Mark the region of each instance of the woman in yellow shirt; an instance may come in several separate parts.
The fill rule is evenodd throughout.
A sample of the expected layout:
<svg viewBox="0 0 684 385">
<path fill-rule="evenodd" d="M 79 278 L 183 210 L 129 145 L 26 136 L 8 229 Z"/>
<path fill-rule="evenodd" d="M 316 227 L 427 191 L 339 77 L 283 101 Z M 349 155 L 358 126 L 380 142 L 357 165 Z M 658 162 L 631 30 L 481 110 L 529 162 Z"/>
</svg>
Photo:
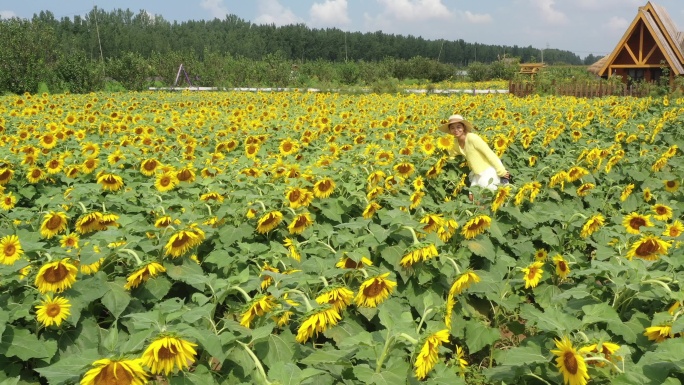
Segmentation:
<svg viewBox="0 0 684 385">
<path fill-rule="evenodd" d="M 448 122 L 439 127 L 440 131 L 453 135 L 457 140 L 452 150 L 450 151 L 452 155 L 463 155 L 466 159 L 468 165 L 471 170 L 469 177 L 471 186 L 478 186 L 489 189 L 493 191 L 497 189 L 498 185 L 502 183 L 503 178 L 505 184 L 510 177 L 509 173 L 504 167 L 500 159 L 490 148 L 479 135 L 475 134 L 473 124 L 464 119 L 461 115 L 456 114 L 450 116 Z"/>
</svg>

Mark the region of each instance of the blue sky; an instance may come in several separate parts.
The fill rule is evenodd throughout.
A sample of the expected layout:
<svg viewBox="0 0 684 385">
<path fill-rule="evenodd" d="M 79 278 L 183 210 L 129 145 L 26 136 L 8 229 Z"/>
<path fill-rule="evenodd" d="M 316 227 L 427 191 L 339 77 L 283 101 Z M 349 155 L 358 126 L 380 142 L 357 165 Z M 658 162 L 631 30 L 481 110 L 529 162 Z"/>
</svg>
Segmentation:
<svg viewBox="0 0 684 385">
<path fill-rule="evenodd" d="M 273 23 L 277 25 L 300 23 L 317 28 L 334 27 L 349 31 L 372 32 L 379 31 L 396 34 L 420 36 L 427 39 L 463 40 L 470 43 L 543 48 L 554 48 L 571 51 L 583 58 L 589 54 L 604 55 L 612 51 L 637 13 L 638 7 L 646 4 L 646 0 L 390 0 L 140 0 L 117 0 L 111 1 L 89 0 L 32 0 L 18 1 L 0 0 L 0 17 L 13 17 L 28 18 L 42 10 L 50 10 L 58 18 L 85 14 L 96 5 L 102 9 L 128 8 L 136 13 L 142 9 L 153 15 L 160 15 L 170 21 L 177 21 L 224 18 L 227 13 L 255 23 Z M 658 0 L 653 2 L 665 8 L 680 31 L 684 31 L 684 0 Z"/>
</svg>

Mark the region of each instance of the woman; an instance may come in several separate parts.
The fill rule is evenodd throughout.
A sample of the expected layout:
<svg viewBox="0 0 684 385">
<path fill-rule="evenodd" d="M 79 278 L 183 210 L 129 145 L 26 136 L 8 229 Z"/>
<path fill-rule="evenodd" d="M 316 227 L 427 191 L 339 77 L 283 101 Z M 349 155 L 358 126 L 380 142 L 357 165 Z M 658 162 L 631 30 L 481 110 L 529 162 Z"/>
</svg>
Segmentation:
<svg viewBox="0 0 684 385">
<path fill-rule="evenodd" d="M 450 152 L 453 155 L 463 155 L 466 159 L 468 165 L 471 170 L 469 177 L 472 186 L 480 186 L 495 191 L 498 185 L 502 183 L 503 178 L 505 184 L 510 177 L 510 173 L 506 170 L 498 156 L 494 153 L 481 137 L 474 133 L 474 126 L 460 115 L 456 114 L 450 116 L 448 122 L 439 127 L 440 131 L 453 135 L 457 140 L 455 145 Z M 472 192 L 469 197 L 472 201 Z"/>
</svg>

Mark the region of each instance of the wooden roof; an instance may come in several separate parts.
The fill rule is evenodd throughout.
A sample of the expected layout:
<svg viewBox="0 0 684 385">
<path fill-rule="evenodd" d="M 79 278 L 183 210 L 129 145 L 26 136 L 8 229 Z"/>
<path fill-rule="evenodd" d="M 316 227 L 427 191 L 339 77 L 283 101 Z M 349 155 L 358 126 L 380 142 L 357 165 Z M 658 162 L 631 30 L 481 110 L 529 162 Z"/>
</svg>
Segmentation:
<svg viewBox="0 0 684 385">
<path fill-rule="evenodd" d="M 684 75 L 684 32 L 679 31 L 664 8 L 649 1 L 645 6 L 639 8 L 636 16 L 613 51 L 590 67 L 589 71 L 593 72 L 600 76 L 610 75 L 611 66 L 616 65 L 616 58 L 622 68 L 630 68 L 659 67 L 659 60 L 664 60 L 667 66 L 672 69 L 674 75 Z"/>
</svg>

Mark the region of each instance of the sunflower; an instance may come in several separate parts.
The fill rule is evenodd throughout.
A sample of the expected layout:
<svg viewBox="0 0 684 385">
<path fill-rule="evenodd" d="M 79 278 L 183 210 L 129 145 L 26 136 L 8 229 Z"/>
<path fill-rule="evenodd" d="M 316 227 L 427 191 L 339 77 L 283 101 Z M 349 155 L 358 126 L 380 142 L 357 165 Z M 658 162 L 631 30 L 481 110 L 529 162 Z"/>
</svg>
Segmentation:
<svg viewBox="0 0 684 385">
<path fill-rule="evenodd" d="M 434 257 L 438 256 L 438 252 L 434 244 L 430 243 L 418 243 L 411 246 L 407 251 L 400 261 L 400 266 L 407 268 L 412 266 L 417 263 L 425 261 Z"/>
<path fill-rule="evenodd" d="M 583 358 L 572 345 L 572 343 L 566 335 L 560 340 L 554 340 L 557 350 L 551 350 L 551 352 L 557 356 L 556 360 L 557 366 L 563 376 L 564 382 L 565 384 L 576 385 L 586 385 L 589 378 L 586 364 Z"/>
<path fill-rule="evenodd" d="M 543 249 L 538 249 L 536 250 L 534 255 L 535 261 L 539 261 L 542 262 L 546 261 L 548 256 L 548 252 L 546 249 L 542 248 Z"/>
<path fill-rule="evenodd" d="M 445 320 L 444 320 L 446 327 L 450 330 L 451 330 L 453 309 L 456 303 L 454 296 L 448 294 L 445 307 Z"/>
<path fill-rule="evenodd" d="M 462 228 L 461 233 L 466 239 L 472 239 L 478 235 L 484 233 L 485 230 L 490 227 L 491 223 L 491 218 L 486 215 L 479 215 L 469 220 Z"/>
<path fill-rule="evenodd" d="M 50 212 L 45 215 L 41 224 L 40 232 L 42 236 L 49 239 L 58 234 L 65 231 L 67 227 L 68 218 L 64 212 Z"/>
<path fill-rule="evenodd" d="M 556 185 L 560 185 L 561 189 L 564 189 L 564 185 L 568 178 L 568 173 L 564 171 L 561 171 L 551 176 L 548 186 L 548 187 L 552 188 L 556 186 Z"/>
<path fill-rule="evenodd" d="M 652 199 L 653 201 L 653 195 L 650 189 L 649 188 L 645 188 L 643 191 L 643 198 L 645 202 L 650 202 Z"/>
<path fill-rule="evenodd" d="M 208 202 L 209 201 L 214 201 L 220 203 L 224 202 L 224 197 L 220 194 L 216 192 L 207 192 L 209 193 L 202 194 L 200 197 L 200 201 Z"/>
<path fill-rule="evenodd" d="M 580 234 L 581 238 L 586 238 L 595 232 L 602 226 L 605 224 L 605 217 L 601 214 L 596 214 L 588 219 L 582 227 Z"/>
<path fill-rule="evenodd" d="M 509 185 L 499 187 L 491 205 L 491 211 L 496 212 L 511 195 L 511 186 Z"/>
<path fill-rule="evenodd" d="M 298 330 L 296 338 L 297 342 L 304 343 L 312 337 L 316 336 L 320 333 L 324 332 L 329 328 L 337 324 L 342 319 L 339 313 L 332 305 L 323 305 L 315 310 L 305 317 Z"/>
<path fill-rule="evenodd" d="M 672 209 L 668 206 L 661 204 L 656 204 L 652 206 L 652 211 L 655 213 L 654 218 L 661 221 L 666 221 L 672 218 L 673 213 Z"/>
<path fill-rule="evenodd" d="M 361 285 L 355 298 L 355 303 L 361 307 L 376 307 L 387 298 L 393 291 L 397 284 L 396 282 L 387 279 L 390 273 L 388 272 L 365 280 Z"/>
<path fill-rule="evenodd" d="M 99 212 L 92 212 L 84 215 L 76 221 L 75 226 L 76 231 L 81 234 L 85 234 L 103 229 L 100 224 L 103 214 Z"/>
<path fill-rule="evenodd" d="M 175 173 L 171 172 L 166 172 L 158 175 L 155 181 L 154 185 L 157 190 L 161 192 L 165 192 L 169 191 L 173 189 L 178 185 L 179 181 Z"/>
<path fill-rule="evenodd" d="M 149 158 L 142 161 L 141 164 L 140 171 L 143 175 L 147 176 L 151 176 L 155 174 L 157 170 L 161 165 L 161 164 L 157 159 L 153 158 Z"/>
<path fill-rule="evenodd" d="M 5 185 L 11 181 L 14 175 L 14 171 L 11 169 L 4 167 L 0 169 L 0 186 L 4 186 Z"/>
<path fill-rule="evenodd" d="M 444 243 L 448 242 L 455 233 L 459 225 L 455 220 L 451 219 L 446 220 L 444 226 L 439 228 L 437 231 L 438 236 Z"/>
<path fill-rule="evenodd" d="M 71 287 L 76 280 L 77 267 L 70 263 L 68 258 L 57 261 L 48 263 L 42 266 L 38 272 L 34 284 L 38 287 L 38 291 L 42 294 L 49 292 L 61 292 Z"/>
<path fill-rule="evenodd" d="M 12 192 L 7 193 L 9 194 L 3 194 L 0 199 L 0 208 L 1 208 L 6 211 L 10 210 L 15 207 L 17 201 L 17 197 L 12 194 Z"/>
<path fill-rule="evenodd" d="M 325 291 L 318 295 L 314 300 L 319 304 L 330 304 L 336 312 L 340 313 L 350 304 L 354 297 L 354 292 L 345 287 L 332 286 L 325 288 Z"/>
<path fill-rule="evenodd" d="M 565 279 L 569 274 L 570 273 L 570 269 L 566 260 L 559 254 L 552 258 L 556 268 L 556 273 L 561 279 Z"/>
<path fill-rule="evenodd" d="M 263 294 L 256 297 L 248 304 L 246 308 L 241 315 L 240 324 L 246 328 L 250 328 L 250 326 L 255 317 L 260 317 L 267 313 L 273 309 L 275 305 L 275 299 L 270 295 Z"/>
<path fill-rule="evenodd" d="M 8 235 L 0 238 L 0 263 L 4 265 L 13 265 L 21 256 L 24 253 L 17 235 Z"/>
<path fill-rule="evenodd" d="M 42 323 L 44 327 L 48 327 L 52 325 L 60 326 L 60 325 L 70 314 L 70 309 L 71 305 L 67 298 L 55 297 L 53 298 L 49 293 L 36 307 L 36 312 L 37 320 Z"/>
<path fill-rule="evenodd" d="M 480 282 L 480 278 L 475 272 L 471 270 L 467 270 L 467 271 L 460 275 L 458 279 L 453 283 L 449 291 L 449 296 L 453 296 L 461 294 L 465 290 L 473 284 Z"/>
<path fill-rule="evenodd" d="M 92 362 L 93 367 L 88 371 L 81 380 L 80 385 L 102 385 L 106 384 L 129 385 L 141 385 L 146 384 L 148 380 L 148 376 L 142 367 L 142 359 L 136 359 L 130 360 L 121 358 L 113 360 L 106 358 Z"/>
<path fill-rule="evenodd" d="M 414 363 L 414 370 L 416 378 L 420 380 L 424 380 L 435 365 L 439 359 L 438 355 L 440 346 L 444 343 L 449 343 L 449 329 L 443 329 L 427 337 L 419 353 L 418 354 Z"/>
<path fill-rule="evenodd" d="M 28 171 L 26 175 L 27 180 L 32 184 L 35 184 L 39 182 L 43 179 L 45 178 L 46 174 L 44 171 L 37 167 L 31 167 Z"/>
<path fill-rule="evenodd" d="M 164 255 L 170 255 L 173 259 L 181 256 L 188 252 L 189 250 L 198 245 L 203 241 L 203 237 L 194 231 L 185 229 L 186 230 L 179 230 L 171 236 L 164 248 Z"/>
<path fill-rule="evenodd" d="M 67 235 L 63 235 L 60 239 L 60 244 L 62 248 L 69 248 L 78 249 L 79 247 L 79 241 L 80 239 L 78 235 L 79 234 L 73 233 Z"/>
<path fill-rule="evenodd" d="M 373 266 L 372 261 L 365 257 L 362 257 L 360 261 L 355 261 L 348 257 L 343 257 L 336 263 L 336 267 L 343 269 L 359 269 L 363 268 L 367 266 Z"/>
<path fill-rule="evenodd" d="M 165 228 L 169 226 L 174 222 L 170 215 L 165 215 L 160 217 L 155 220 L 154 226 L 158 228 Z"/>
<path fill-rule="evenodd" d="M 105 213 L 107 214 L 102 214 L 101 218 L 99 219 L 99 223 L 100 227 L 102 230 L 106 230 L 108 226 L 118 227 L 121 225 L 116 221 L 119 219 L 119 215 L 111 213 Z"/>
<path fill-rule="evenodd" d="M 411 195 L 410 199 L 411 203 L 409 207 L 411 209 L 415 209 L 421 204 L 422 200 L 422 198 L 426 195 L 425 192 L 421 191 L 416 191 Z"/>
<path fill-rule="evenodd" d="M 413 188 L 414 186 L 414 191 L 421 191 L 425 189 L 425 185 L 424 180 L 422 177 L 423 176 L 418 176 L 412 183 Z"/>
<path fill-rule="evenodd" d="M 543 269 L 544 262 L 536 261 L 531 264 L 525 268 L 522 269 L 524 275 L 523 279 L 525 283 L 525 288 L 535 288 L 539 283 L 543 274 Z"/>
<path fill-rule="evenodd" d="M 620 349 L 620 345 L 614 343 L 608 342 L 602 342 L 599 348 L 599 344 L 593 344 L 579 349 L 579 352 L 583 354 L 601 354 L 606 360 L 610 361 L 614 361 L 613 359 L 614 353 Z M 602 361 L 591 361 L 590 363 L 595 365 L 599 367 L 603 367 L 607 364 Z M 617 360 L 621 361 L 623 357 L 617 356 Z"/>
<path fill-rule="evenodd" d="M 403 162 L 395 165 L 393 168 L 397 174 L 403 178 L 407 178 L 411 176 L 415 171 L 415 167 L 412 163 L 408 162 Z"/>
<path fill-rule="evenodd" d="M 64 165 L 64 161 L 61 158 L 57 157 L 59 158 L 54 158 L 48 161 L 45 165 L 46 170 L 48 174 L 55 174 L 59 173 L 62 169 Z"/>
<path fill-rule="evenodd" d="M 645 336 L 650 340 L 657 342 L 657 343 L 662 342 L 669 338 L 673 338 L 674 336 L 671 325 L 659 325 L 657 326 L 652 326 L 646 328 L 643 334 Z"/>
<path fill-rule="evenodd" d="M 630 234 L 640 234 L 640 227 L 651 227 L 654 225 L 650 221 L 650 215 L 641 215 L 635 212 L 633 212 L 624 218 L 622 223 L 626 230 Z"/>
<path fill-rule="evenodd" d="M 664 241 L 658 237 L 653 235 L 647 235 L 635 242 L 627 253 L 626 258 L 630 260 L 634 257 L 641 258 L 645 260 L 653 261 L 658 259 L 659 255 L 666 255 L 668 250 L 671 245 L 669 242 Z"/>
<path fill-rule="evenodd" d="M 159 274 L 165 272 L 166 270 L 162 265 L 156 262 L 151 262 L 140 268 L 127 277 L 127 282 L 124 286 L 125 290 L 130 290 L 137 287 L 144 282 L 151 278 L 155 278 Z"/>
<path fill-rule="evenodd" d="M 108 191 L 106 190 L 113 191 L 118 191 L 123 185 L 123 177 L 110 173 L 104 173 L 99 175 L 97 179 L 97 183 L 102 185 L 103 190 Z"/>
<path fill-rule="evenodd" d="M 441 135 L 437 140 L 437 148 L 443 150 L 450 150 L 454 145 L 454 139 L 453 135 Z"/>
<path fill-rule="evenodd" d="M 196 174 L 195 171 L 192 166 L 188 166 L 190 167 L 185 167 L 178 170 L 175 174 L 176 179 L 180 182 L 185 182 L 190 183 L 194 182 L 196 178 Z"/>
<path fill-rule="evenodd" d="M 299 149 L 299 144 L 294 140 L 288 137 L 280 142 L 279 149 L 280 154 L 284 156 L 295 154 Z"/>
<path fill-rule="evenodd" d="M 264 234 L 274 229 L 280 224 L 283 219 L 283 214 L 279 211 L 272 211 L 265 214 L 258 220 L 256 231 L 261 234 Z"/>
<path fill-rule="evenodd" d="M 631 194 L 635 186 L 634 184 L 628 184 L 623 190 L 621 193 L 620 198 L 620 199 L 623 203 Z"/>
<path fill-rule="evenodd" d="M 40 136 L 39 142 L 40 146 L 46 149 L 50 149 L 54 148 L 57 144 L 57 138 L 51 133 L 47 133 L 45 134 Z"/>
<path fill-rule="evenodd" d="M 93 172 L 97 167 L 99 163 L 99 159 L 94 157 L 93 157 L 86 159 L 81 165 L 81 171 L 85 174 L 89 174 Z"/>
<path fill-rule="evenodd" d="M 292 239 L 286 237 L 283 242 L 283 246 L 287 248 L 291 258 L 295 259 L 297 262 L 301 261 L 301 255 L 297 249 L 297 247 Z"/>
<path fill-rule="evenodd" d="M 268 263 L 264 263 L 264 264 L 261 268 L 260 279 L 261 277 L 261 283 L 260 285 L 262 290 L 265 290 L 272 284 L 274 280 L 272 275 L 262 273 L 266 271 L 274 273 L 280 273 L 280 270 L 278 268 L 270 266 Z"/>
<path fill-rule="evenodd" d="M 363 212 L 362 215 L 364 219 L 371 219 L 375 214 L 378 210 L 382 208 L 382 206 L 378 203 L 374 201 L 371 201 L 366 207 Z"/>
<path fill-rule="evenodd" d="M 314 223 L 314 222 L 311 218 L 310 214 L 308 213 L 298 214 L 288 226 L 288 231 L 289 229 L 290 234 L 300 234 Z"/>
<path fill-rule="evenodd" d="M 294 209 L 301 207 L 305 207 L 309 205 L 313 200 L 314 196 L 313 192 L 309 191 L 308 189 L 296 187 L 292 187 L 285 192 L 286 199 L 290 207 Z"/>
<path fill-rule="evenodd" d="M 188 341 L 169 335 L 165 336 L 162 335 L 157 337 L 146 349 L 141 356 L 142 364 L 150 368 L 151 374 L 161 374 L 163 371 L 166 376 L 176 369 L 182 370 L 184 367 L 189 369 L 191 364 L 195 362 L 197 352 L 194 349 L 197 345 Z"/>
<path fill-rule="evenodd" d="M 578 166 L 574 166 L 567 171 L 567 181 L 569 182 L 573 182 L 589 174 L 589 171 L 582 167 Z"/>
<path fill-rule="evenodd" d="M 106 258 L 99 258 L 96 262 L 89 264 L 81 264 L 79 267 L 82 274 L 86 275 L 90 275 L 94 274 L 99 271 L 100 268 L 105 259 Z M 95 245 L 94 248 L 96 247 Z"/>
<path fill-rule="evenodd" d="M 468 363 L 466 359 L 464 358 L 465 356 L 463 349 L 459 346 L 456 346 L 455 353 L 456 351 L 456 355 L 455 359 L 458 363 L 462 378 L 465 374 L 465 370 L 467 369 Z"/>
<path fill-rule="evenodd" d="M 384 181 L 387 175 L 381 170 L 377 170 L 371 173 L 370 173 L 368 177 L 367 178 L 367 182 L 370 187 L 373 187 L 377 185 L 381 182 Z"/>
<path fill-rule="evenodd" d="M 576 191 L 577 195 L 581 197 L 587 196 L 594 187 L 595 189 L 595 184 L 591 183 L 583 183 Z"/>
<path fill-rule="evenodd" d="M 664 181 L 665 189 L 667 192 L 674 193 L 678 190 L 680 186 L 680 182 L 677 180 L 666 180 L 668 181 Z"/>
<path fill-rule="evenodd" d="M 675 238 L 681 235 L 684 231 L 684 224 L 678 220 L 676 220 L 671 224 L 666 225 L 666 229 L 662 235 L 671 237 Z"/>
<path fill-rule="evenodd" d="M 320 198 L 326 198 L 330 196 L 333 192 L 336 186 L 335 182 L 330 178 L 327 177 L 319 181 L 314 184 L 314 193 L 315 197 Z"/>
</svg>

